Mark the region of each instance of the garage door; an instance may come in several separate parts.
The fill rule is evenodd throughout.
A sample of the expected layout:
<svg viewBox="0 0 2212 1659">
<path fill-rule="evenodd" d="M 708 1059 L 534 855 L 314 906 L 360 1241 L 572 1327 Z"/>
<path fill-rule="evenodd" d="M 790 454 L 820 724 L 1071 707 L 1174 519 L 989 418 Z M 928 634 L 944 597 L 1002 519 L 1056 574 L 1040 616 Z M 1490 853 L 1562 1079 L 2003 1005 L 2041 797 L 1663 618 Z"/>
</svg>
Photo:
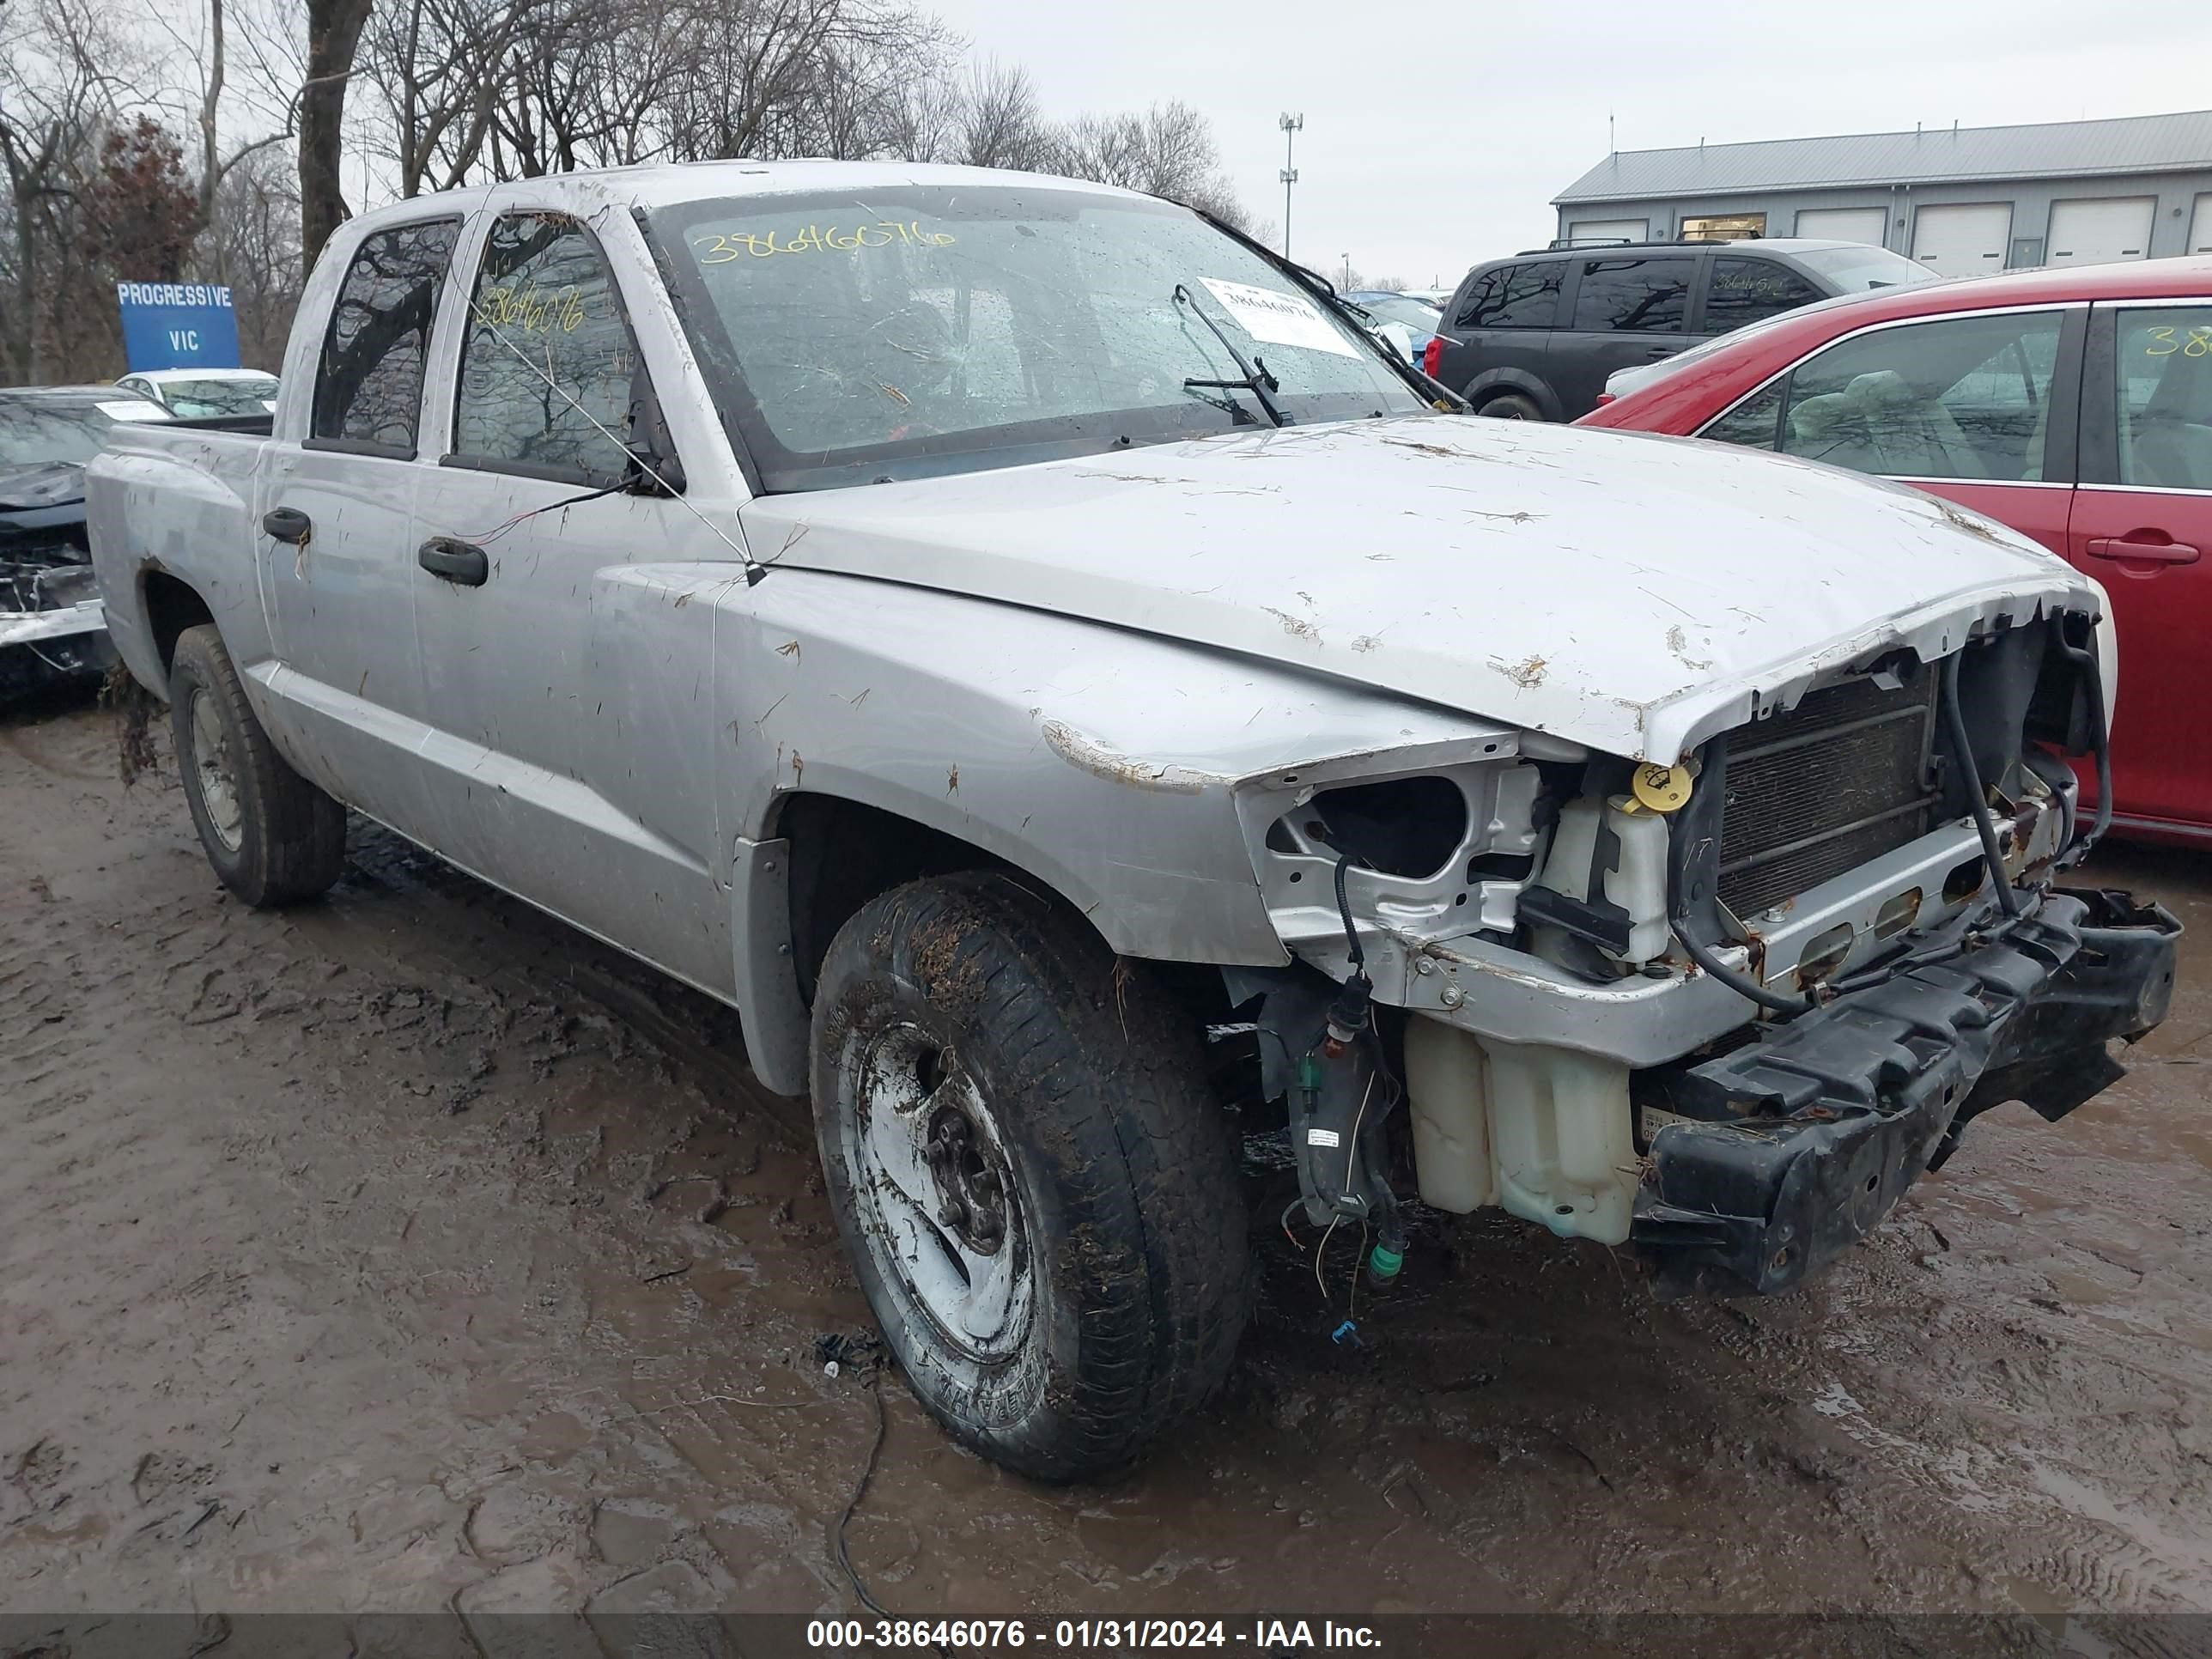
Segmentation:
<svg viewBox="0 0 2212 1659">
<path fill-rule="evenodd" d="M 2188 249 L 2191 253 L 2212 254 L 2212 191 L 2197 195 L 2195 200 Z"/>
<path fill-rule="evenodd" d="M 1649 236 L 1649 221 L 1645 219 L 1571 222 L 1568 228 L 1568 236 L 1573 241 L 1644 241 Z"/>
<path fill-rule="evenodd" d="M 1993 272 L 2002 269 L 2012 217 L 2010 204 L 1924 205 L 1915 213 L 1912 258 L 1942 274 L 1957 275 Z"/>
<path fill-rule="evenodd" d="M 1885 245 L 1887 220 L 1887 208 L 1863 208 L 1802 210 L 1796 214 L 1795 233 L 1797 237 L 1826 239 L 1881 246 Z"/>
<path fill-rule="evenodd" d="M 2066 200 L 2053 204 L 2048 240 L 2048 263 L 2055 267 L 2146 258 L 2156 207 L 2156 198 L 2142 198 Z"/>
</svg>

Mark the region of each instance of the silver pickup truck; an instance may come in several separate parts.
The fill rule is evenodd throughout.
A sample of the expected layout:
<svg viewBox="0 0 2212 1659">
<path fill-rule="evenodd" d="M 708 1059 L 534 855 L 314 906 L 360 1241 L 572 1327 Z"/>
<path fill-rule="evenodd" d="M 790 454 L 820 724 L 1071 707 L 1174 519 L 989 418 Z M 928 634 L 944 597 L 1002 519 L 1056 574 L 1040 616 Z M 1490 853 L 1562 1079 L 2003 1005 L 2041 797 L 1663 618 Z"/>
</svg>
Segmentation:
<svg viewBox="0 0 2212 1659">
<path fill-rule="evenodd" d="M 313 271 L 290 343 L 271 434 L 126 428 L 89 469 L 90 538 L 112 636 L 133 673 L 170 703 L 184 793 L 215 870 L 248 905 L 309 901 L 340 877 L 349 808 L 736 1008 L 764 1085 L 811 1097 L 830 1196 L 866 1293 L 922 1401 L 962 1440 L 1031 1475 L 1075 1479 L 1127 1459 L 1224 1379 L 1251 1292 L 1238 1135 L 1286 1135 L 1333 1328 L 1356 1274 L 1400 1272 L 1412 1194 L 1437 1211 L 1498 1206 L 1562 1236 L 1634 1247 L 1667 1290 L 1784 1291 L 1865 1235 L 1984 1109 L 2019 1100 L 2054 1121 L 2120 1074 L 2106 1048 L 2163 1018 L 2179 928 L 2158 908 L 2063 881 L 2098 833 L 2066 757 L 2099 764 L 2115 680 L 2096 585 L 2008 530 L 1923 495 L 1811 465 L 1692 442 L 1467 419 L 1313 276 L 1196 213 L 1120 191 L 1024 175 L 878 164 L 732 162 L 544 179 L 408 201 L 347 224 Z"/>
</svg>

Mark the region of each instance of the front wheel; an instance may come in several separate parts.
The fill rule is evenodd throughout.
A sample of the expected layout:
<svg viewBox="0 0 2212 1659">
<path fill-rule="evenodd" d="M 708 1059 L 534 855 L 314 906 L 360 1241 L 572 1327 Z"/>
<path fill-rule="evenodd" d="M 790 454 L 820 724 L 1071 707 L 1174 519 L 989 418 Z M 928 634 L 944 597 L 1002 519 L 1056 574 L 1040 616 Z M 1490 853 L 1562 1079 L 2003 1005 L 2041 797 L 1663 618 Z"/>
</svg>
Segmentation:
<svg viewBox="0 0 2212 1659">
<path fill-rule="evenodd" d="M 994 1461 L 1039 1480 L 1080 1480 L 1121 1464 L 1212 1395 L 1227 1374 L 1249 1303 L 1249 1258 L 1234 1136 L 1203 1083 L 1194 1030 L 1135 965 L 1121 962 L 1079 919 L 1003 876 L 974 874 L 923 880 L 878 896 L 840 930 L 820 972 L 813 1017 L 812 1095 L 829 1192 L 865 1291 L 919 1399 L 955 1437 Z"/>
<path fill-rule="evenodd" d="M 174 649 L 169 691 L 173 747 L 185 794 L 206 855 L 218 877 L 236 896 L 254 908 L 270 908 L 319 896 L 336 881 L 343 867 L 346 825 L 343 807 L 300 775 L 277 755 L 246 700 L 237 672 L 215 626 L 204 624 L 184 630 Z"/>
</svg>

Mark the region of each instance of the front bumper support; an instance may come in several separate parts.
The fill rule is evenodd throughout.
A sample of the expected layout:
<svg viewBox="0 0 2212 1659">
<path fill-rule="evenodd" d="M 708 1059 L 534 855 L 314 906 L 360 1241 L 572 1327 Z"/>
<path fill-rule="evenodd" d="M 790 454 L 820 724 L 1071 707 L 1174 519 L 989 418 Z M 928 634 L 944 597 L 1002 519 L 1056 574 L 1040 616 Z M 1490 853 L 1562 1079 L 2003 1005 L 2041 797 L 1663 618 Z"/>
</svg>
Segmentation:
<svg viewBox="0 0 2212 1659">
<path fill-rule="evenodd" d="M 1662 1290 L 1771 1292 L 1792 1287 L 1874 1228 L 1924 1169 L 1940 1166 L 1973 1115 L 2015 1098 L 2054 1121 L 2124 1073 L 2105 1049 L 2109 1038 L 2136 1039 L 2163 1019 L 2171 997 L 2180 924 L 2164 908 L 2106 890 L 2053 892 L 2015 921 L 1961 936 L 1923 963 L 1796 1018 L 1771 1035 L 1673 1078 L 1667 1105 L 1698 1121 L 1670 1123 L 1653 1134 L 1630 1237 L 1652 1261 Z"/>
</svg>

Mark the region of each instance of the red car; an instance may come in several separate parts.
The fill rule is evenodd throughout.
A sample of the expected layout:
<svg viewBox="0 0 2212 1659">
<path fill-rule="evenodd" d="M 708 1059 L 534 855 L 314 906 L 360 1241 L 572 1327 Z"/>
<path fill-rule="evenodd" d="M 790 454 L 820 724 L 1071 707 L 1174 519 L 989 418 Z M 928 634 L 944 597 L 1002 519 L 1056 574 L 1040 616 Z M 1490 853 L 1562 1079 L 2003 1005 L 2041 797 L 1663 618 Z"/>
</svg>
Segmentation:
<svg viewBox="0 0 2212 1659">
<path fill-rule="evenodd" d="M 1845 296 L 1783 314 L 1713 341 L 1638 377 L 1577 424 L 1698 437 L 1762 448 L 1898 480 L 1983 513 L 2032 537 L 2100 580 L 2109 592 L 2122 678 L 2112 745 L 2115 825 L 2155 838 L 2212 843 L 2212 258 L 2192 258 L 2021 272 Z"/>
</svg>

